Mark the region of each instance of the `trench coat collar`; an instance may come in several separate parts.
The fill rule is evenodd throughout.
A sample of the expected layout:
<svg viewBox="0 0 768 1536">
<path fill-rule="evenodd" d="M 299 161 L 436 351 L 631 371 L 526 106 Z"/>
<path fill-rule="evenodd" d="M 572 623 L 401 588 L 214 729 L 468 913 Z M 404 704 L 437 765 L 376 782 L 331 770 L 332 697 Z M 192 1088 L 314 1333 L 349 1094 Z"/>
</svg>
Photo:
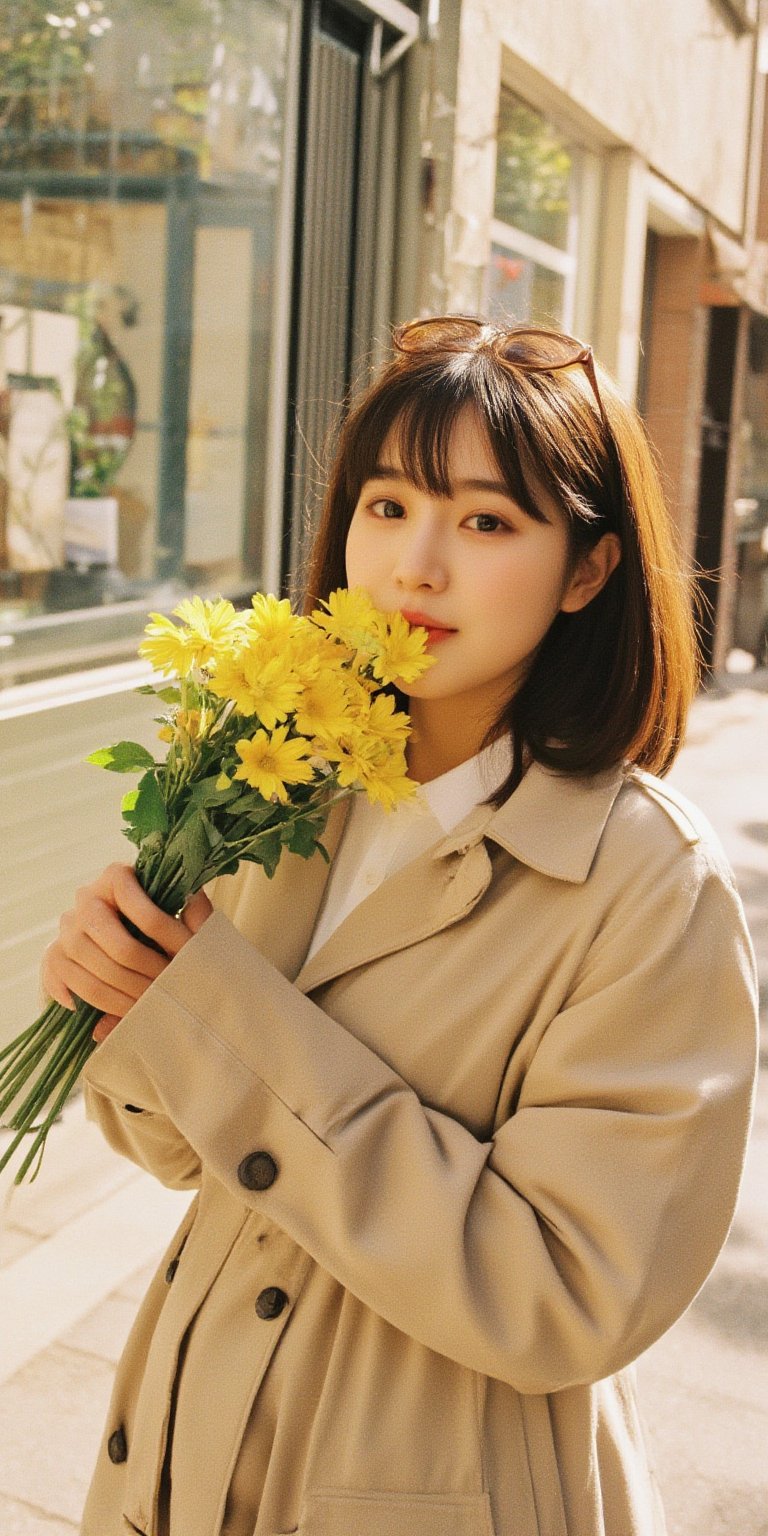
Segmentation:
<svg viewBox="0 0 768 1536">
<path fill-rule="evenodd" d="M 439 858 L 468 847 L 482 835 L 490 838 L 521 862 L 540 873 L 572 883 L 583 883 L 587 878 L 611 809 L 621 786 L 631 767 L 626 764 L 616 765 L 595 775 L 583 776 L 561 773 L 534 762 L 527 771 L 518 787 L 497 810 L 484 804 L 475 807 L 455 830 L 432 849 L 432 858 Z"/>
<path fill-rule="evenodd" d="M 487 844 L 490 840 L 536 872 L 577 884 L 586 880 L 610 811 L 626 772 L 622 765 L 587 778 L 559 774 L 533 763 L 516 790 L 499 808 L 486 804 L 476 805 L 450 834 L 388 878 L 345 918 L 300 970 L 294 982 L 305 994 L 335 977 L 437 933 L 469 914 L 490 884 L 492 869 Z M 334 851 L 339 842 L 346 816 L 328 824 Z"/>
</svg>

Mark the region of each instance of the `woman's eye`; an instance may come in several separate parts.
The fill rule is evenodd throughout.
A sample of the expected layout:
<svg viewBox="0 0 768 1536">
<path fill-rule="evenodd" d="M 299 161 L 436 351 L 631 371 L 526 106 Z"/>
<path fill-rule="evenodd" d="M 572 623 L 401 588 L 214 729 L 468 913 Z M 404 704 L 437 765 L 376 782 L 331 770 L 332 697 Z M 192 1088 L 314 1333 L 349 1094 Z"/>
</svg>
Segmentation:
<svg viewBox="0 0 768 1536">
<path fill-rule="evenodd" d="M 389 498 L 382 498 L 370 504 L 370 510 L 377 516 L 386 519 L 395 519 L 404 514 L 404 510 L 401 504 Z"/>
<path fill-rule="evenodd" d="M 509 525 L 496 515 L 488 513 L 479 513 L 474 515 L 467 520 L 468 525 L 476 524 L 476 531 L 492 533 L 500 530 L 505 531 L 509 531 Z"/>
</svg>

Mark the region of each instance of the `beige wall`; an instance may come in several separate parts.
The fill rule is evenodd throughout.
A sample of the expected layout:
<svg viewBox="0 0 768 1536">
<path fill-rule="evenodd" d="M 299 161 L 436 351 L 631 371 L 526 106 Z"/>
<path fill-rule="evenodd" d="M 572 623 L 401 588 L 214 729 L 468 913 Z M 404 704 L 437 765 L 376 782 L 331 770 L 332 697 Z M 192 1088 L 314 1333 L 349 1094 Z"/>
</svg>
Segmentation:
<svg viewBox="0 0 768 1536">
<path fill-rule="evenodd" d="M 631 145 L 647 164 L 738 236 L 742 230 L 754 38 L 747 32 L 738 38 L 714 0 L 541 0 L 462 0 L 462 69 L 485 80 L 484 94 L 493 95 L 494 74 L 505 79 L 544 108 L 567 98 L 572 121 L 603 142 Z"/>
</svg>

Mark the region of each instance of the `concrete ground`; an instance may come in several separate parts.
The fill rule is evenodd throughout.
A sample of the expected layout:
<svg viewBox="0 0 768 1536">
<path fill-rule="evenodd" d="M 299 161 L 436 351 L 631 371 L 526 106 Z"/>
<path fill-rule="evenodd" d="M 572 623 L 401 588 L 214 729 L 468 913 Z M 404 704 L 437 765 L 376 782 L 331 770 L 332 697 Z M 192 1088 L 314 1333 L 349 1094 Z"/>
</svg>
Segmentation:
<svg viewBox="0 0 768 1536">
<path fill-rule="evenodd" d="M 109 1151 L 75 1099 L 64 1113 L 35 1184 L 16 1189 L 7 1172 L 0 1177 L 0 1429 L 0 1536 L 75 1536 L 106 1411 L 116 1361 L 148 1279 L 190 1197 L 165 1190 Z M 641 1397 L 668 1515 L 669 1536 L 768 1536 L 768 1185 L 768 795 L 768 676 L 762 673 L 705 694 L 696 702 L 685 747 L 669 779 L 701 806 L 718 830 L 735 870 L 758 955 L 762 984 L 764 1047 L 754 1129 L 736 1221 L 713 1274 L 686 1315 L 638 1364 Z"/>
</svg>

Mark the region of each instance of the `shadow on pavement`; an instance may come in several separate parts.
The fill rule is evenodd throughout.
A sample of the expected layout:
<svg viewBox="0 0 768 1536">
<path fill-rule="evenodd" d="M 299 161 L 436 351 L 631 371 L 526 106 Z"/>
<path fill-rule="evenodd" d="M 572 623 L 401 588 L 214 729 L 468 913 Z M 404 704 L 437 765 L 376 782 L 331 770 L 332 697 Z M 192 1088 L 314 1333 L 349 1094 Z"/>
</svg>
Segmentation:
<svg viewBox="0 0 768 1536">
<path fill-rule="evenodd" d="M 692 1304 L 691 1312 L 697 1321 L 713 1329 L 729 1343 L 753 1351 L 768 1352 L 768 1290 L 764 1272 L 744 1273 L 717 1269 Z"/>
<path fill-rule="evenodd" d="M 726 1485 L 719 1490 L 711 1505 L 706 1526 L 702 1532 L 703 1536 L 726 1536 L 768 1536 L 768 1516 L 764 1489 L 752 1486 Z"/>
</svg>

